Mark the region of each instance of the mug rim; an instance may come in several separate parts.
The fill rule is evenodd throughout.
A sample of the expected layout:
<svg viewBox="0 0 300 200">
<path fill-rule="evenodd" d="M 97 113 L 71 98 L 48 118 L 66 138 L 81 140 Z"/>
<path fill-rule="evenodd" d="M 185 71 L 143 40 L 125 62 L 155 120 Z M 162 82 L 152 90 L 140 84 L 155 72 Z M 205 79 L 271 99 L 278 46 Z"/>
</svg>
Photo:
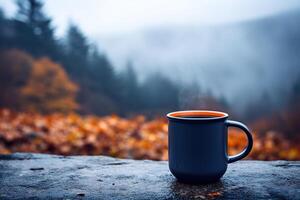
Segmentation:
<svg viewBox="0 0 300 200">
<path fill-rule="evenodd" d="M 182 110 L 184 111 L 179 111 L 171 112 L 166 115 L 168 119 L 186 120 L 191 121 L 196 121 L 211 120 L 224 119 L 228 117 L 229 116 L 227 113 L 218 111 L 206 110 Z M 193 118 L 188 118 L 183 116 L 196 116 Z M 205 116 L 209 116 L 207 117 L 196 117 L 201 115 Z"/>
</svg>

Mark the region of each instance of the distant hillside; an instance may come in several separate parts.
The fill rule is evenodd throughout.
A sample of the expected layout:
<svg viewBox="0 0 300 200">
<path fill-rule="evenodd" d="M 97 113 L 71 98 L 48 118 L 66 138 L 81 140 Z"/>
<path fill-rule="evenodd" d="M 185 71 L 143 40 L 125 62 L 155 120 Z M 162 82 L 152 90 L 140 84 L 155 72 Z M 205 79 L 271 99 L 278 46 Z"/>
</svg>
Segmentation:
<svg viewBox="0 0 300 200">
<path fill-rule="evenodd" d="M 200 83 L 203 90 L 210 90 L 216 95 L 226 96 L 230 103 L 237 106 L 237 108 L 242 108 L 251 101 L 256 101 L 267 96 L 270 102 L 276 107 L 285 103 L 286 98 L 289 94 L 291 86 L 300 75 L 300 10 L 296 10 L 271 17 L 231 24 L 215 26 L 204 26 L 157 27 L 152 29 L 112 38 L 100 38 L 99 42 L 108 54 L 116 66 L 124 66 L 128 59 L 132 60 L 138 73 L 143 77 L 146 74 L 151 72 L 160 71 L 177 80 L 186 82 L 195 80 Z"/>
</svg>

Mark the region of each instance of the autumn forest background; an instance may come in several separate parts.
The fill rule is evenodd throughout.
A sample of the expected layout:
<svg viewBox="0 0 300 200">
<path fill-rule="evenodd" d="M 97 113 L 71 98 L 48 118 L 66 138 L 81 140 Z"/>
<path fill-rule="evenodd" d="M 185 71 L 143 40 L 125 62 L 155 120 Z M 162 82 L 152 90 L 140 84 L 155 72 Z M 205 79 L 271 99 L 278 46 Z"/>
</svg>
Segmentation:
<svg viewBox="0 0 300 200">
<path fill-rule="evenodd" d="M 74 22 L 70 23 L 66 33 L 63 37 L 57 37 L 52 19 L 43 9 L 44 2 L 39 0 L 20 0 L 16 2 L 18 10 L 14 17 L 7 17 L 0 8 L 0 153 L 27 152 L 53 153 L 67 155 L 107 155 L 127 158 L 144 159 L 167 160 L 167 122 L 164 116 L 168 112 L 183 109 L 208 109 L 224 111 L 230 113 L 231 118 L 243 121 L 249 125 L 254 134 L 254 150 L 248 158 L 266 160 L 283 159 L 300 160 L 300 122 L 300 69 L 294 82 L 289 83 L 285 93 L 278 93 L 276 97 L 265 93 L 256 101 L 250 102 L 241 109 L 237 109 L 225 96 L 217 95 L 210 89 L 203 89 L 199 82 L 182 82 L 171 78 L 158 70 L 147 74 L 141 79 L 134 65 L 134 58 L 128 60 L 122 70 L 117 70 L 105 51 L 99 49 L 98 45 L 92 42 Z M 286 30 L 290 33 L 286 39 L 281 41 L 293 54 L 292 64 L 286 63 L 296 69 L 300 68 L 300 28 Z M 230 133 L 229 142 L 229 154 L 238 153 L 246 144 L 244 136 L 237 130 L 233 129 Z M 275 104 L 270 103 L 271 99 L 276 99 Z M 287 74 L 283 79 L 290 79 Z M 277 71 L 275 67 L 270 69 Z"/>
</svg>

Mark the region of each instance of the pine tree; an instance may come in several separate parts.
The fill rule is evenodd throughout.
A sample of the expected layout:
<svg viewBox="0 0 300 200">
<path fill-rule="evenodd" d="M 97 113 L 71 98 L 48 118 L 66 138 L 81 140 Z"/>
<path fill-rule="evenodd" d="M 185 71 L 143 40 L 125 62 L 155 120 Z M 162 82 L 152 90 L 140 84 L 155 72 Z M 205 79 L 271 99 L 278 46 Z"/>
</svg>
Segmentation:
<svg viewBox="0 0 300 200">
<path fill-rule="evenodd" d="M 31 53 L 35 56 L 48 56 L 55 60 L 61 60 L 61 53 L 59 45 L 54 36 L 54 29 L 51 24 L 52 20 L 48 17 L 46 15 L 43 10 L 43 5 L 42 1 L 38 0 L 18 0 L 17 2 L 18 10 L 15 21 L 15 27 L 17 34 L 16 41 L 15 45 Z"/>
<path fill-rule="evenodd" d="M 156 73 L 147 77 L 145 81 L 142 86 L 142 96 L 144 107 L 152 112 L 159 111 L 163 111 L 165 112 L 177 109 L 179 104 L 179 89 L 178 85 L 171 80 L 158 73 Z"/>
<path fill-rule="evenodd" d="M 71 74 L 72 75 L 78 78 L 83 78 L 82 76 L 86 75 L 86 73 L 88 65 L 88 60 L 89 46 L 88 42 L 86 38 L 79 28 L 75 25 L 71 24 L 68 29 L 66 39 L 67 62 L 67 69 Z"/>
<path fill-rule="evenodd" d="M 91 81 L 92 79 L 91 87 L 95 88 L 98 92 L 100 91 L 107 94 L 107 95 L 111 97 L 115 97 L 115 92 L 116 88 L 114 86 L 116 85 L 115 74 L 112 65 L 108 59 L 104 54 L 100 54 L 97 48 L 98 47 L 93 47 L 91 52 L 89 66 L 89 77 Z"/>
<path fill-rule="evenodd" d="M 126 66 L 126 69 L 121 76 L 121 81 L 122 83 L 120 93 L 122 101 L 123 106 L 123 110 L 129 111 L 132 112 L 136 111 L 141 107 L 140 103 L 140 90 L 137 78 L 137 76 L 134 70 L 133 65 L 131 61 L 129 61 Z"/>
</svg>

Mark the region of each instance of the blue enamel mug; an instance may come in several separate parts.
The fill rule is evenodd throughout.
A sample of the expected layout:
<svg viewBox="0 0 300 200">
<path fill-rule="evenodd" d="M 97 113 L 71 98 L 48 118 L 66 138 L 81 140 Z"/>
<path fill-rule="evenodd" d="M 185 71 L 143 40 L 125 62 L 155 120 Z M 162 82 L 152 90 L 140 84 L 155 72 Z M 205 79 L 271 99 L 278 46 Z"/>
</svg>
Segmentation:
<svg viewBox="0 0 300 200">
<path fill-rule="evenodd" d="M 191 183 L 205 183 L 218 181 L 223 176 L 226 171 L 228 163 L 231 163 L 239 160 L 247 156 L 251 151 L 253 144 L 252 136 L 248 128 L 240 122 L 228 120 L 228 114 L 223 112 L 200 110 L 192 110 L 190 111 L 180 111 L 167 114 L 168 122 L 168 142 L 169 164 L 169 168 L 171 172 L 179 181 Z M 247 135 L 248 144 L 242 152 L 233 156 L 228 156 L 227 149 L 228 127 L 234 127 L 239 128 Z"/>
</svg>

